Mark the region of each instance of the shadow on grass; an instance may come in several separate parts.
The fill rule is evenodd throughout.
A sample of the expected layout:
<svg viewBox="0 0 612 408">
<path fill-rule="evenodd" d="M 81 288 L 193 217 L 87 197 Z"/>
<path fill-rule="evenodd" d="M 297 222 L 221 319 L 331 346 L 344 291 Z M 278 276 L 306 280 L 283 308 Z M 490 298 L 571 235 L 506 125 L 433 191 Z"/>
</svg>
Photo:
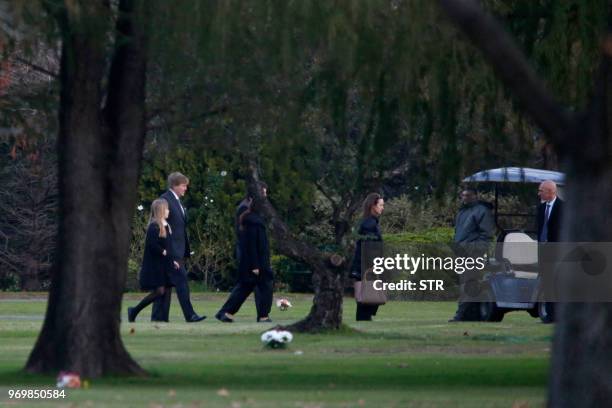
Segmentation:
<svg viewBox="0 0 612 408">
<path fill-rule="evenodd" d="M 152 387 L 185 387 L 216 388 L 230 386 L 234 389 L 249 389 L 261 387 L 268 389 L 318 390 L 322 388 L 383 390 L 401 387 L 487 387 L 510 386 L 545 387 L 548 365 L 545 358 L 424 358 L 412 359 L 404 357 L 395 359 L 391 356 L 386 359 L 371 361 L 367 358 L 345 361 L 328 361 L 324 359 L 315 361 L 306 361 L 302 364 L 285 364 L 281 361 L 269 362 L 262 355 L 262 360 L 222 364 L 192 363 L 188 365 L 175 363 L 158 366 L 145 367 L 149 373 L 149 377 L 104 377 L 91 382 L 98 385 Z M 29 374 L 17 369 L 0 370 L 0 386 L 54 386 L 55 376 Z"/>
</svg>

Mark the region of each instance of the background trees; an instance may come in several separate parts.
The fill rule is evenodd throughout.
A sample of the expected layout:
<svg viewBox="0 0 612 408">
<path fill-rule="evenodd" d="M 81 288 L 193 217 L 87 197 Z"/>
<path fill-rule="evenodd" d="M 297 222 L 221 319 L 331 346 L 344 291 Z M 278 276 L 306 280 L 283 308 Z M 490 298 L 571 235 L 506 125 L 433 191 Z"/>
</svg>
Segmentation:
<svg viewBox="0 0 612 408">
<path fill-rule="evenodd" d="M 602 28 L 602 37 L 599 67 L 592 79 L 593 91 L 588 93 L 590 101 L 579 113 L 575 113 L 556 102 L 512 40 L 494 20 L 471 1 L 458 2 L 442 0 L 441 4 L 474 45 L 481 49 L 485 57 L 495 69 L 499 77 L 516 96 L 517 101 L 542 129 L 558 153 L 568 177 L 568 211 L 564 212 L 565 239 L 570 242 L 610 242 L 612 238 L 612 225 L 610 221 L 612 192 L 609 181 L 612 173 L 612 147 L 610 135 L 611 105 L 612 9 L 603 2 L 576 2 L 564 10 L 573 21 L 587 18 L 595 5 L 607 18 L 606 30 Z M 550 374 L 549 405 L 557 407 L 586 406 L 600 406 L 610 400 L 610 392 L 605 374 L 611 364 L 609 351 L 610 337 L 607 327 L 612 311 L 608 303 L 561 303 L 559 321 L 556 329 Z"/>
<path fill-rule="evenodd" d="M 191 233 L 198 245 L 192 271 L 209 285 L 224 287 L 231 279 L 232 214 L 253 170 L 269 184 L 278 231 L 290 233 L 301 253 L 277 243 L 276 250 L 318 269 L 314 291 L 334 293 L 333 320 L 316 322 L 310 328 L 338 327 L 341 321 L 341 269 L 326 262 L 333 253 L 348 260 L 352 249 L 351 231 L 361 199 L 371 190 L 383 191 L 388 198 L 404 194 L 411 200 L 448 203 L 461 176 L 481 168 L 512 165 L 555 168 L 557 156 L 539 128 L 523 115 L 510 95 L 513 88 L 498 82 L 492 70 L 444 19 L 436 5 L 426 1 L 342 1 L 331 4 L 318 1 L 284 2 L 147 2 L 147 17 L 136 1 L 115 2 L 47 2 L 16 2 L 0 7 L 3 59 L 0 92 L 11 97 L 0 99 L 1 127 L 26 129 L 28 121 L 15 112 L 38 104 L 54 117 L 54 106 L 59 107 L 59 240 L 51 294 L 51 305 L 41 340 L 28 367 L 35 370 L 76 367 L 95 376 L 110 371 L 138 371 L 121 350 L 117 318 L 128 267 L 129 227 L 138 203 L 145 206 L 165 188 L 165 176 L 173 169 L 184 171 L 194 181 L 186 202 L 194 216 Z M 597 35 L 604 22 L 606 3 L 592 0 L 558 2 L 540 1 L 483 2 L 485 9 L 498 16 L 553 91 L 575 111 L 585 107 L 598 59 Z M 81 366 L 81 353 L 69 358 L 70 343 L 83 350 L 94 346 L 75 334 L 79 327 L 110 333 L 97 348 L 109 347 L 108 365 Z M 16 60 L 48 76 L 49 91 L 28 95 L 7 88 L 7 73 L 14 73 Z M 51 56 L 62 43 L 62 64 L 42 64 L 29 49 Z M 2 148 L 9 153 L 19 146 L 23 136 L 3 131 Z M 14 157 L 3 156 L 2 170 L 16 176 Z M 81 317 L 64 330 L 61 316 L 78 312 Z M 19 29 L 6 17 L 15 8 L 25 29 Z M 55 134 L 57 123 L 44 124 L 44 135 Z M 58 299 L 68 292 L 75 300 L 64 306 Z M 157 28 L 144 36 L 144 21 Z M 100 308 L 109 311 L 102 319 L 94 314 Z M 50 349 L 61 350 L 57 359 L 50 357 Z M 17 236 L 2 238 L 16 244 Z M 26 267 L 14 272 L 26 276 Z M 79 242 L 95 243 L 85 249 Z M 130 262 L 134 273 L 138 259 Z M 220 268 L 227 272 L 217 279 Z"/>
</svg>

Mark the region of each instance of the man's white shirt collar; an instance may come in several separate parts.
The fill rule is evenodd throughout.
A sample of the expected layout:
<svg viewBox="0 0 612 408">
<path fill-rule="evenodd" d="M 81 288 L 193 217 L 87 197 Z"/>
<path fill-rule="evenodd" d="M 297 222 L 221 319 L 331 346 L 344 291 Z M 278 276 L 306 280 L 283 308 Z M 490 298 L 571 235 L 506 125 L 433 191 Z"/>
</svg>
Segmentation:
<svg viewBox="0 0 612 408">
<path fill-rule="evenodd" d="M 180 200 L 180 199 L 176 193 L 171 189 L 168 190 L 172 193 L 179 203 L 179 205 L 183 214 L 184 216 L 185 214 L 185 210 Z"/>
<path fill-rule="evenodd" d="M 554 199 L 548 202 L 545 203 L 548 205 L 550 205 L 551 209 L 552 209 L 557 198 L 556 196 Z"/>
</svg>

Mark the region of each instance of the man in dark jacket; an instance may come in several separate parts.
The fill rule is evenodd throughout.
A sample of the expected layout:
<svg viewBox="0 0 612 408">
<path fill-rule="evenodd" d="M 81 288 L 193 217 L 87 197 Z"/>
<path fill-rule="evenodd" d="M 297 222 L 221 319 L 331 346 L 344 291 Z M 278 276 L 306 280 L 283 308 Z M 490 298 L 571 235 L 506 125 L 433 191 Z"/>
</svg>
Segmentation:
<svg viewBox="0 0 612 408">
<path fill-rule="evenodd" d="M 553 181 L 547 180 L 540 184 L 538 190 L 538 195 L 541 201 L 537 213 L 538 241 L 542 243 L 551 242 L 557 242 L 561 241 L 561 225 L 563 214 L 564 203 L 557 195 L 557 186 Z M 550 280 L 554 277 L 552 266 L 549 262 L 544 261 L 540 261 L 540 272 L 543 277 L 542 283 L 545 292 L 552 284 Z M 555 318 L 555 306 L 553 302 L 542 302 L 544 314 L 540 316 L 544 323 L 552 323 Z M 539 245 L 539 258 L 551 260 L 556 258 L 555 249 L 555 245 Z"/>
<path fill-rule="evenodd" d="M 564 203 L 557 195 L 557 185 L 552 181 L 548 180 L 541 183 L 538 190 L 538 196 L 542 202 L 538 207 L 537 219 L 538 231 L 538 242 L 559 242 L 561 237 L 561 225 Z"/>
<path fill-rule="evenodd" d="M 477 191 L 473 188 L 465 188 L 461 193 L 461 197 L 462 205 L 455 219 L 455 228 L 454 241 L 458 244 L 470 244 L 468 246 L 476 246 L 475 244 L 481 243 L 485 244 L 490 243 L 494 235 L 495 229 L 495 222 L 491 210 L 491 204 L 478 200 Z M 459 302 L 458 308 L 454 317 L 449 321 L 451 322 L 476 319 L 475 312 L 476 303 L 464 302 Z M 462 282 L 466 282 L 477 277 L 466 271 L 461 277 Z"/>
<path fill-rule="evenodd" d="M 172 233 L 170 239 L 170 256 L 174 263 L 175 267 L 169 277 L 172 285 L 176 287 L 177 296 L 183 312 L 186 322 L 197 322 L 205 319 L 207 316 L 198 316 L 195 312 L 190 301 L 189 288 L 187 278 L 187 272 L 184 265 L 185 261 L 190 255 L 190 248 L 187 233 L 187 215 L 185 209 L 182 205 L 180 199 L 185 195 L 189 183 L 189 179 L 181 173 L 175 172 L 168 176 L 168 182 L 169 190 L 160 196 L 168 202 L 169 214 L 167 221 L 170 226 Z M 171 298 L 171 291 L 169 287 L 165 292 L 164 296 L 154 302 L 151 321 L 168 321 Z"/>
</svg>

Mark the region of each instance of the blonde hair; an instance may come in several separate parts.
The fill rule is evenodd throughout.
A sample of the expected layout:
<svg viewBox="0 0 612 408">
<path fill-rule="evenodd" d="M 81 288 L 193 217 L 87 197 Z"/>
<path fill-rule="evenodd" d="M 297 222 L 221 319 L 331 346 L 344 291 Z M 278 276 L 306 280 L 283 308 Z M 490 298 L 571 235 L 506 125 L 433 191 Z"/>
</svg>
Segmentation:
<svg viewBox="0 0 612 408">
<path fill-rule="evenodd" d="M 164 225 L 165 217 L 165 212 L 168 208 L 168 202 L 164 199 L 160 198 L 153 201 L 151 205 L 151 214 L 149 224 L 150 225 L 154 223 L 158 225 L 159 229 L 159 236 L 166 238 L 166 230 Z"/>
</svg>

